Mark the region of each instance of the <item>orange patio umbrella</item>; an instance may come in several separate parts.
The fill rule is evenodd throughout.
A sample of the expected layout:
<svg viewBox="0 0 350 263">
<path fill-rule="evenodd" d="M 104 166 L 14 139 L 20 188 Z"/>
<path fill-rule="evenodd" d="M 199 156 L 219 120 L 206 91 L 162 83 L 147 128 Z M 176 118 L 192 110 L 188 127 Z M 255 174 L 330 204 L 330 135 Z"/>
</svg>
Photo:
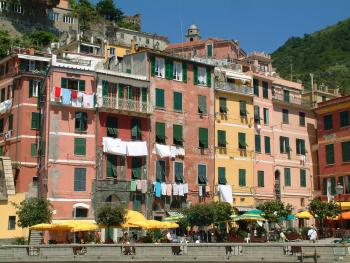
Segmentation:
<svg viewBox="0 0 350 263">
<path fill-rule="evenodd" d="M 348 212 L 344 212 L 340 214 L 339 219 L 350 219 L 350 211 L 346 211 Z"/>
</svg>

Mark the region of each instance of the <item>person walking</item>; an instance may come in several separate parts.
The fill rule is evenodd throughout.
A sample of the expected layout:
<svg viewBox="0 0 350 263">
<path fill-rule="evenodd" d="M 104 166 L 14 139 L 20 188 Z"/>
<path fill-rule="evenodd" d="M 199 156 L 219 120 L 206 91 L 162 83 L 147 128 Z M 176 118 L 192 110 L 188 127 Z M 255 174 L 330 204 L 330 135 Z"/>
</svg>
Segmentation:
<svg viewBox="0 0 350 263">
<path fill-rule="evenodd" d="M 312 225 L 308 232 L 308 234 L 309 240 L 313 242 L 314 243 L 316 242 L 317 238 L 317 232 L 314 226 L 315 225 Z"/>
</svg>

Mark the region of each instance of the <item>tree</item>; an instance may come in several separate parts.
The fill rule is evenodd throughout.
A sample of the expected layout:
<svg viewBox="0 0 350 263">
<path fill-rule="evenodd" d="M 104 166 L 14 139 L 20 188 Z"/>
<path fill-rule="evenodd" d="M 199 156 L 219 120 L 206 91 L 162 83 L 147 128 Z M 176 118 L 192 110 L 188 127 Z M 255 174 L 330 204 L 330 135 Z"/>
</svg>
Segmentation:
<svg viewBox="0 0 350 263">
<path fill-rule="evenodd" d="M 215 213 L 214 207 L 210 204 L 196 204 L 189 208 L 185 208 L 183 211 L 184 214 L 187 218 L 188 224 L 191 226 L 197 226 L 201 227 L 210 225 L 214 223 Z"/>
<path fill-rule="evenodd" d="M 263 211 L 264 215 L 264 219 L 265 218 L 270 222 L 277 223 L 279 222 L 281 218 L 285 218 L 292 213 L 292 209 L 293 209 L 292 205 L 288 204 L 285 205 L 282 201 L 278 200 L 269 200 L 259 205 L 257 208 Z"/>
<path fill-rule="evenodd" d="M 118 9 L 115 5 L 113 1 L 114 0 L 101 0 L 97 3 L 96 8 L 98 14 L 108 20 L 118 22 L 122 20 L 124 16 L 124 14 L 121 9 Z"/>
<path fill-rule="evenodd" d="M 212 204 L 214 211 L 214 223 L 220 223 L 228 221 L 231 219 L 232 211 L 232 207 L 229 203 L 221 202 L 214 202 Z"/>
<path fill-rule="evenodd" d="M 106 226 L 108 228 L 120 225 L 125 222 L 125 218 L 127 211 L 125 207 L 120 205 L 116 206 L 111 206 L 113 205 L 106 204 L 98 209 L 97 212 L 97 217 L 96 221 L 98 224 Z"/>
<path fill-rule="evenodd" d="M 73 16 L 78 18 L 79 22 L 80 29 L 84 31 L 90 29 L 91 25 L 94 23 L 98 22 L 99 18 L 95 6 L 88 0 L 79 0 L 79 3 L 75 0 L 69 0 L 69 4 L 72 9 L 72 14 Z"/>
<path fill-rule="evenodd" d="M 2 58 L 6 56 L 8 51 L 11 47 L 11 39 L 7 31 L 0 31 L 0 58 Z"/>
<path fill-rule="evenodd" d="M 17 210 L 16 213 L 18 216 L 18 225 L 21 227 L 29 227 L 37 224 L 44 223 L 50 223 L 52 219 L 52 207 L 51 202 L 44 198 L 30 198 L 21 202 L 20 205 L 13 204 Z"/>
</svg>

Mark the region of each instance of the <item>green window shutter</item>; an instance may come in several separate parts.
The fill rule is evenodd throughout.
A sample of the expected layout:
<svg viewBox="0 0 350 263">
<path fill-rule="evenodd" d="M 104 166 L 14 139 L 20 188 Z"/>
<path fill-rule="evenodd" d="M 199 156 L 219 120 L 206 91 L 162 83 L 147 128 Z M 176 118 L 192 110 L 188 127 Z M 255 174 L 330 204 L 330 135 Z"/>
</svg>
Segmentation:
<svg viewBox="0 0 350 263">
<path fill-rule="evenodd" d="M 173 79 L 173 61 L 169 59 L 165 59 L 165 77 L 168 79 Z"/>
<path fill-rule="evenodd" d="M 199 131 L 199 147 L 202 148 L 208 148 L 208 129 L 206 128 L 199 128 L 198 133 Z"/>
<path fill-rule="evenodd" d="M 183 171 L 183 163 L 181 162 L 174 162 L 175 181 L 177 183 L 182 183 L 184 182 Z"/>
<path fill-rule="evenodd" d="M 74 154 L 77 155 L 86 155 L 86 138 L 75 138 L 74 141 Z"/>
<path fill-rule="evenodd" d="M 198 95 L 198 113 L 202 114 L 206 114 L 207 113 L 207 109 L 206 96 L 200 95 Z"/>
<path fill-rule="evenodd" d="M 253 85 L 254 91 L 254 95 L 259 97 L 259 80 L 257 79 L 253 79 Z"/>
<path fill-rule="evenodd" d="M 4 129 L 4 119 L 0 119 L 0 133 L 3 133 Z"/>
<path fill-rule="evenodd" d="M 193 65 L 193 80 L 195 85 L 197 85 L 199 83 L 198 80 L 198 69 L 197 65 Z"/>
<path fill-rule="evenodd" d="M 85 90 L 85 80 L 79 80 L 79 86 L 78 90 L 82 92 L 86 91 Z"/>
<path fill-rule="evenodd" d="M 13 128 L 13 114 L 11 114 L 10 116 L 9 114 L 8 123 L 8 130 L 12 130 Z"/>
<path fill-rule="evenodd" d="M 304 169 L 300 169 L 300 187 L 306 187 L 306 170 Z"/>
<path fill-rule="evenodd" d="M 131 124 L 132 128 L 131 126 L 131 139 L 134 140 L 140 140 L 142 139 L 141 128 L 141 121 L 138 119 L 132 119 Z"/>
<path fill-rule="evenodd" d="M 12 86 L 12 98 L 14 98 L 15 90 L 15 83 L 13 83 Z"/>
<path fill-rule="evenodd" d="M 262 81 L 263 91 L 263 98 L 267 99 L 269 98 L 268 93 L 268 82 Z"/>
<path fill-rule="evenodd" d="M 209 57 L 209 58 L 213 56 L 213 45 L 211 44 L 209 45 L 207 45 L 207 57 Z"/>
<path fill-rule="evenodd" d="M 198 164 L 198 184 L 201 185 L 206 185 L 207 183 L 207 170 L 206 172 L 207 168 L 206 165 L 202 164 Z"/>
<path fill-rule="evenodd" d="M 132 86 L 128 86 L 127 91 L 127 98 L 130 100 L 134 99 L 133 98 L 133 87 Z"/>
<path fill-rule="evenodd" d="M 102 80 L 102 95 L 103 97 L 107 97 L 108 95 L 108 82 L 104 80 Z"/>
<path fill-rule="evenodd" d="M 42 82 L 40 82 L 42 81 L 38 82 L 38 89 L 37 104 L 37 108 L 39 111 L 41 107 L 41 103 L 43 100 L 43 95 L 41 90 Z"/>
<path fill-rule="evenodd" d="M 123 100 L 124 98 L 124 84 L 119 83 L 118 86 L 118 99 Z"/>
<path fill-rule="evenodd" d="M 239 149 L 246 149 L 247 145 L 246 144 L 246 134 L 244 133 L 238 133 L 238 139 Z"/>
<path fill-rule="evenodd" d="M 87 129 L 87 113 L 83 112 L 76 112 L 75 115 L 75 130 L 81 132 L 86 131 Z"/>
<path fill-rule="evenodd" d="M 61 78 L 61 88 L 63 88 L 67 89 L 68 87 L 68 79 L 66 78 Z"/>
<path fill-rule="evenodd" d="M 116 178 L 117 176 L 117 156 L 108 154 L 106 157 L 106 176 L 109 177 Z"/>
<path fill-rule="evenodd" d="M 285 142 L 286 146 L 286 150 L 288 153 L 292 150 L 290 146 L 289 139 L 287 136 L 285 139 L 286 144 Z"/>
<path fill-rule="evenodd" d="M 164 94 L 164 90 L 162 89 L 156 88 L 156 107 L 163 108 L 165 107 Z"/>
<path fill-rule="evenodd" d="M 264 171 L 258 171 L 258 187 L 264 187 Z"/>
<path fill-rule="evenodd" d="M 333 127 L 332 115 L 328 115 L 324 116 L 324 130 L 331 130 Z"/>
<path fill-rule="evenodd" d="M 255 135 L 255 151 L 259 153 L 261 152 L 261 136 L 259 135 Z"/>
<path fill-rule="evenodd" d="M 34 157 L 38 157 L 38 147 L 37 143 L 32 143 L 31 146 L 31 156 Z"/>
<path fill-rule="evenodd" d="M 290 102 L 290 94 L 289 90 L 283 90 L 283 94 L 284 102 L 290 103 L 288 102 Z"/>
<path fill-rule="evenodd" d="M 296 153 L 301 155 L 305 155 L 306 152 L 305 147 L 305 140 L 300 139 L 296 139 L 296 144 L 297 150 L 296 148 Z"/>
<path fill-rule="evenodd" d="M 29 80 L 29 97 L 33 97 L 33 85 L 34 81 L 33 80 Z"/>
<path fill-rule="evenodd" d="M 45 156 L 46 148 L 46 142 L 45 141 L 41 141 L 41 147 L 40 145 L 41 151 L 41 156 Z"/>
<path fill-rule="evenodd" d="M 178 146 L 182 146 L 183 144 L 183 127 L 182 125 L 178 125 L 174 124 L 173 127 L 173 144 Z"/>
<path fill-rule="evenodd" d="M 141 211 L 142 207 L 142 193 L 138 192 L 134 192 L 136 193 L 133 193 L 133 210 L 136 211 Z"/>
<path fill-rule="evenodd" d="M 187 83 L 187 65 L 184 61 L 182 64 L 182 81 L 186 83 Z"/>
<path fill-rule="evenodd" d="M 270 138 L 271 137 L 265 136 L 264 138 L 265 148 L 265 152 L 266 154 L 270 154 L 271 153 Z"/>
<path fill-rule="evenodd" d="M 107 137 L 111 137 L 116 138 L 118 137 L 118 119 L 110 116 L 107 116 L 106 124 L 107 130 Z"/>
<path fill-rule="evenodd" d="M 227 184 L 226 175 L 226 168 L 224 167 L 218 167 L 218 184 L 225 185 Z"/>
<path fill-rule="evenodd" d="M 246 170 L 244 169 L 239 169 L 239 186 L 243 187 L 246 186 Z"/>
<path fill-rule="evenodd" d="M 157 160 L 156 163 L 156 180 L 159 182 L 165 182 L 166 176 L 165 165 L 165 161 L 161 160 Z"/>
<path fill-rule="evenodd" d="M 299 112 L 299 125 L 303 127 L 305 127 L 305 113 L 303 112 Z"/>
<path fill-rule="evenodd" d="M 334 164 L 335 160 L 334 155 L 334 146 L 333 144 L 329 144 L 325 146 L 326 154 L 326 161 L 327 165 L 331 165 Z"/>
<path fill-rule="evenodd" d="M 74 191 L 86 191 L 86 168 L 75 168 L 74 171 Z"/>
<path fill-rule="evenodd" d="M 132 160 L 132 179 L 141 179 L 141 174 L 142 162 L 142 158 L 138 157 L 133 157 Z"/>
<path fill-rule="evenodd" d="M 219 109 L 220 113 L 227 113 L 227 99 L 224 97 L 220 97 L 219 100 Z"/>
<path fill-rule="evenodd" d="M 238 102 L 240 103 L 240 116 L 245 117 L 247 116 L 246 101 L 242 101 Z"/>
<path fill-rule="evenodd" d="M 155 76 L 155 73 L 156 61 L 155 57 L 152 57 L 151 60 L 151 76 Z"/>
<path fill-rule="evenodd" d="M 264 108 L 263 110 L 264 114 L 264 125 L 268 125 L 269 123 L 269 109 L 268 108 Z"/>
<path fill-rule="evenodd" d="M 285 144 L 284 139 L 286 137 L 281 136 L 279 137 L 280 145 L 280 153 L 284 153 L 285 151 L 284 142 Z"/>
<path fill-rule="evenodd" d="M 348 142 L 343 142 L 341 143 L 342 147 L 342 161 L 345 162 L 350 162 L 350 141 L 346 141 Z"/>
<path fill-rule="evenodd" d="M 209 68 L 206 68 L 206 72 L 207 84 L 208 87 L 211 87 L 211 68 L 207 67 Z"/>
<path fill-rule="evenodd" d="M 334 195 L 336 194 L 336 178 L 335 177 L 331 177 L 331 194 Z"/>
<path fill-rule="evenodd" d="M 284 168 L 284 172 L 285 186 L 291 186 L 291 172 L 290 168 Z"/>
<path fill-rule="evenodd" d="M 323 183 L 322 193 L 323 195 L 327 195 L 327 178 L 323 178 L 322 184 Z"/>
<path fill-rule="evenodd" d="M 146 88 L 142 88 L 141 92 L 142 92 L 141 96 L 142 94 L 142 101 L 143 103 L 147 103 L 148 99 L 147 96 L 148 98 L 148 89 Z"/>
<path fill-rule="evenodd" d="M 174 102 L 173 100 L 174 107 L 174 110 L 177 111 L 182 111 L 182 93 L 178 92 L 174 92 L 173 95 Z"/>
<path fill-rule="evenodd" d="M 31 128 L 32 129 L 39 129 L 40 127 L 40 113 L 36 112 L 32 112 Z"/>
<path fill-rule="evenodd" d="M 218 139 L 218 147 L 226 147 L 226 131 L 220 130 L 217 131 Z"/>
<path fill-rule="evenodd" d="M 156 137 L 155 139 L 157 143 L 160 143 L 165 144 L 166 139 L 165 128 L 165 123 L 156 122 Z"/>
<path fill-rule="evenodd" d="M 282 111 L 283 119 L 283 124 L 289 124 L 289 111 L 287 109 L 283 109 Z"/>
<path fill-rule="evenodd" d="M 256 106 L 255 104 L 254 109 L 254 119 L 255 123 L 260 123 L 260 110 L 259 106 Z"/>
<path fill-rule="evenodd" d="M 344 112 L 340 112 L 340 125 L 341 127 L 345 127 L 349 126 L 349 111 L 342 111 Z"/>
<path fill-rule="evenodd" d="M 0 146 L 0 156 L 3 156 L 3 146 Z"/>
</svg>

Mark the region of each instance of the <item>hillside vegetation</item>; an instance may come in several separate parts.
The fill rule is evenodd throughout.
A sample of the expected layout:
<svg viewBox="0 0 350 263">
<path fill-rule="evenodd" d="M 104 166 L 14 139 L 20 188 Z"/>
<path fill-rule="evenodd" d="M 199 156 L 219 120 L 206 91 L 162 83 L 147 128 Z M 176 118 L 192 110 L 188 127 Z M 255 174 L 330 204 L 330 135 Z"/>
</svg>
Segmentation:
<svg viewBox="0 0 350 263">
<path fill-rule="evenodd" d="M 337 24 L 311 34 L 305 34 L 304 37 L 291 37 L 279 48 L 271 54 L 273 59 L 273 65 L 281 76 L 290 80 L 291 72 L 291 63 L 294 82 L 298 79 L 302 80 L 306 88 L 310 88 L 310 73 L 313 73 L 315 81 L 318 85 L 324 84 L 331 88 L 339 87 L 343 94 L 350 94 L 350 19 L 346 19 L 337 23 Z"/>
</svg>

